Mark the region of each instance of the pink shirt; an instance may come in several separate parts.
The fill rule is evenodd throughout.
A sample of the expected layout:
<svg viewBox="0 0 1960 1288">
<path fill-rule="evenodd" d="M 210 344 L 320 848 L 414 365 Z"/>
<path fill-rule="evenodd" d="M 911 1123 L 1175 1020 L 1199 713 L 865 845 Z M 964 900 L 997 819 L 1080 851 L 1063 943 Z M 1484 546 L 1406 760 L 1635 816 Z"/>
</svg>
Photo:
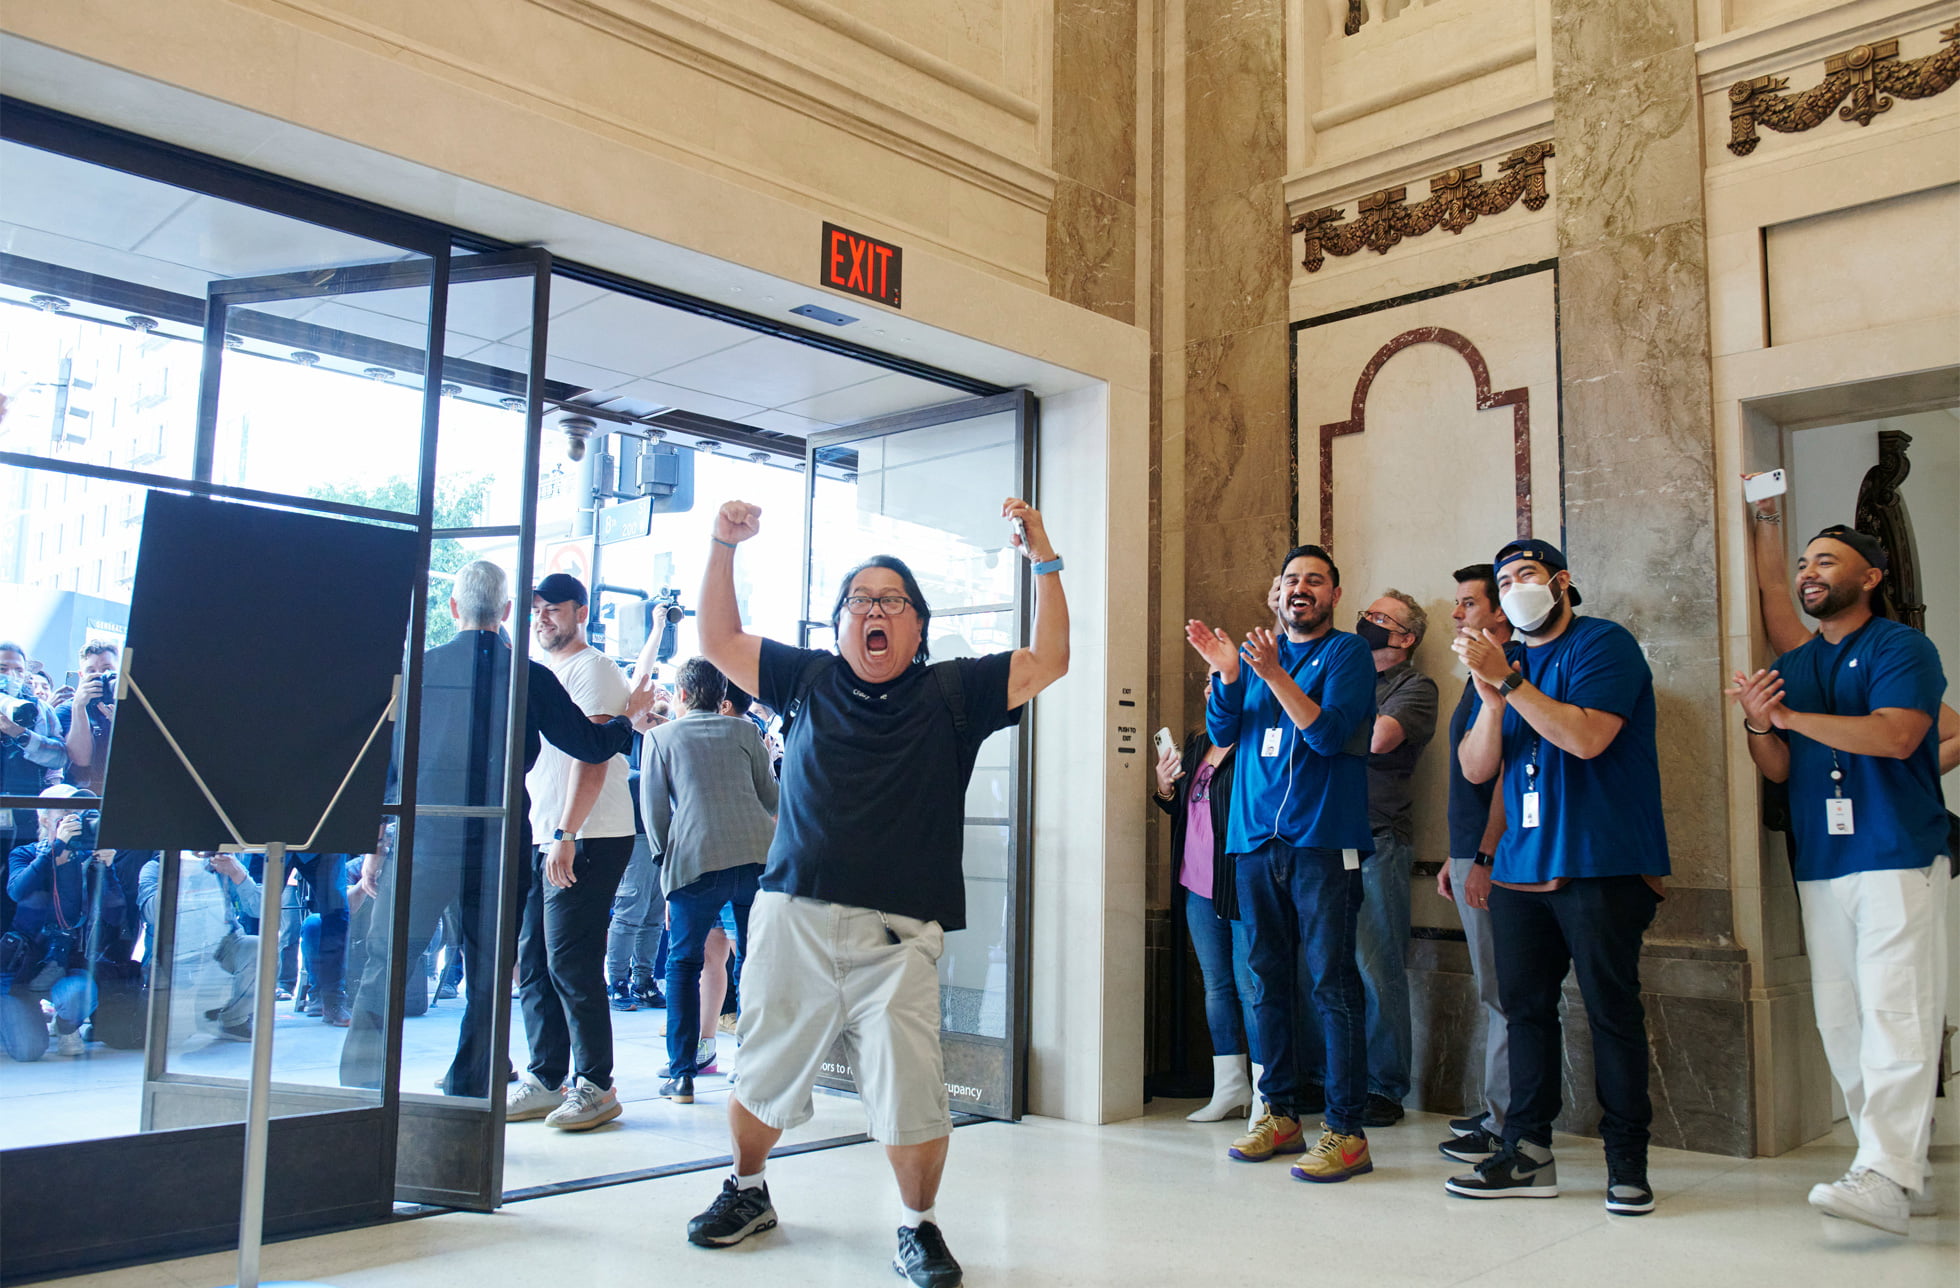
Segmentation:
<svg viewBox="0 0 1960 1288">
<path fill-rule="evenodd" d="M 1213 765 L 1201 762 L 1194 772 L 1187 804 L 1180 884 L 1188 890 L 1207 898 L 1212 897 L 1214 879 L 1215 839 L 1211 815 L 1210 792 L 1214 769 Z"/>
</svg>

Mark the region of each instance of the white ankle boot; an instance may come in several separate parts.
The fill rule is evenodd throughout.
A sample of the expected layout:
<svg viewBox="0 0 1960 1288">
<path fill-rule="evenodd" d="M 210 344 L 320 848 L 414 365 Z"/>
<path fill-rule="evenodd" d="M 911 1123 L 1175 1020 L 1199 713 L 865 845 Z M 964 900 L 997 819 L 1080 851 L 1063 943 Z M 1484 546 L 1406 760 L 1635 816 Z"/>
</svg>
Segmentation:
<svg viewBox="0 0 1960 1288">
<path fill-rule="evenodd" d="M 1216 1122 L 1250 1109 L 1252 1101 L 1252 1087 L 1247 1077 L 1245 1057 L 1241 1055 L 1213 1056 L 1214 1072 L 1214 1088 L 1210 1102 L 1186 1116 L 1187 1120 L 1195 1122 Z"/>
</svg>

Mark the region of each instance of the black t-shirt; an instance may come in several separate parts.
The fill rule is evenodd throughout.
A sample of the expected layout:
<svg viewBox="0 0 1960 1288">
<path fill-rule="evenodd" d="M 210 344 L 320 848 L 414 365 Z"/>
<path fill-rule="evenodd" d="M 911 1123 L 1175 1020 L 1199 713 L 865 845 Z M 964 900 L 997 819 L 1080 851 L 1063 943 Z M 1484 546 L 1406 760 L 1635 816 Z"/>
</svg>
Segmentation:
<svg viewBox="0 0 1960 1288">
<path fill-rule="evenodd" d="M 965 927 L 965 896 L 962 864 L 965 793 L 980 746 L 992 732 L 1018 723 L 1021 711 L 1008 709 L 1009 652 L 936 664 L 958 667 L 967 730 L 960 736 L 939 681 L 919 664 L 884 686 L 861 681 L 841 657 L 764 640 L 761 644 L 758 699 L 775 710 L 788 710 L 803 671 L 813 658 L 831 659 L 810 687 L 784 747 L 777 828 L 760 885 L 766 890 L 936 921 L 948 932 Z"/>
</svg>

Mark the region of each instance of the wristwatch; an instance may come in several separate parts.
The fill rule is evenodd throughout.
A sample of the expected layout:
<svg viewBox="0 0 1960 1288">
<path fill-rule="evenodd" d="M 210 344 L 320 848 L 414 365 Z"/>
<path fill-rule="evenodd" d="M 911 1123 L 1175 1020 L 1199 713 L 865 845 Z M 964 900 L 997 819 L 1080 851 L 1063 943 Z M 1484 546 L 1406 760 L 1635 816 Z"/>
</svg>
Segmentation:
<svg viewBox="0 0 1960 1288">
<path fill-rule="evenodd" d="M 567 833 L 563 828 L 555 828 L 552 836 L 553 842 L 569 839 L 575 839 L 572 835 Z"/>
<path fill-rule="evenodd" d="M 1482 867 L 1488 868 L 1494 865 L 1494 856 L 1489 853 L 1478 851 L 1473 858 L 1473 866 Z"/>
<path fill-rule="evenodd" d="M 1512 694 L 1524 684 L 1525 678 L 1521 672 L 1514 670 L 1503 680 L 1499 687 L 1502 693 L 1506 695 Z"/>
</svg>

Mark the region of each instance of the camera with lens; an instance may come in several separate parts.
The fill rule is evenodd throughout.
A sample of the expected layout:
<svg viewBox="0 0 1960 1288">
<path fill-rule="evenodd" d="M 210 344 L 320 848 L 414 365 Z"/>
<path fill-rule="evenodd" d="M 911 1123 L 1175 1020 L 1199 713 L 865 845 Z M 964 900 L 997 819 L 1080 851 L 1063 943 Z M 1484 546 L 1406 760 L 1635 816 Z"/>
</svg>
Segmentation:
<svg viewBox="0 0 1960 1288">
<path fill-rule="evenodd" d="M 115 697 L 119 680 L 118 673 L 112 669 L 93 677 L 100 681 L 100 697 L 89 703 L 86 712 L 92 727 L 98 731 L 113 717 Z"/>
<path fill-rule="evenodd" d="M 0 715 L 26 731 L 38 732 L 40 705 L 27 686 L 23 678 L 12 674 L 0 676 Z"/>
<path fill-rule="evenodd" d="M 100 817 L 100 810 L 90 809 L 81 811 L 78 815 L 80 829 L 67 843 L 72 850 L 81 853 L 91 853 L 97 849 L 98 830 Z"/>
</svg>

